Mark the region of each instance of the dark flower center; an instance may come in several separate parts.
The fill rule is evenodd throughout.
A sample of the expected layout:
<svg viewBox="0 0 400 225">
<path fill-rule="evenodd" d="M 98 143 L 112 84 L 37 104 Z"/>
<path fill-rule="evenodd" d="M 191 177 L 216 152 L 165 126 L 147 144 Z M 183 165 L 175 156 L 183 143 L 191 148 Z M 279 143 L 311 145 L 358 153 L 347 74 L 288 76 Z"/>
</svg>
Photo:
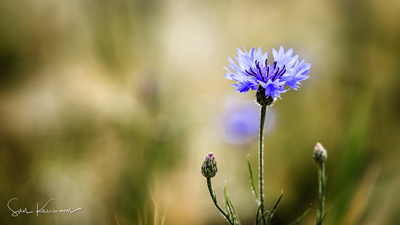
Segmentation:
<svg viewBox="0 0 400 225">
<path fill-rule="evenodd" d="M 246 69 L 245 70 L 248 75 L 253 76 L 257 79 L 262 81 L 266 83 L 268 79 L 274 81 L 284 75 L 286 71 L 286 67 L 285 65 L 281 68 L 277 66 L 277 61 L 275 61 L 273 65 L 268 65 L 267 61 L 269 60 L 267 59 L 266 58 L 264 65 L 260 65 L 260 62 L 256 60 L 255 63 L 255 68 L 250 67 L 250 71 Z"/>
</svg>

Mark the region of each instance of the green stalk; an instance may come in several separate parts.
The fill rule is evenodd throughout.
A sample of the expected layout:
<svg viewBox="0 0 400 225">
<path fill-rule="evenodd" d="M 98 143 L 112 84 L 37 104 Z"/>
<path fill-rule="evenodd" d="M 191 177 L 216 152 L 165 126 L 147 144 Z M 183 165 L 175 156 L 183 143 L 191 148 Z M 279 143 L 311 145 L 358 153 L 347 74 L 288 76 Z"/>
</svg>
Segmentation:
<svg viewBox="0 0 400 225">
<path fill-rule="evenodd" d="M 318 163 L 318 171 L 319 189 L 319 207 L 317 212 L 317 216 L 316 225 L 321 225 L 324 219 L 323 213 L 324 209 L 325 193 L 325 187 L 326 183 L 325 174 L 325 164 L 323 161 L 322 163 Z"/>
<path fill-rule="evenodd" d="M 211 178 L 207 178 L 207 184 L 209 191 L 210 194 L 215 205 L 220 212 L 225 218 L 229 223 L 229 224 L 234 225 L 234 224 L 224 210 L 218 205 L 216 195 L 214 193 L 211 182 Z"/>
<path fill-rule="evenodd" d="M 260 205 L 261 214 L 265 213 L 264 212 L 264 203 L 263 182 L 264 184 L 263 175 L 263 163 L 264 159 L 263 158 L 264 146 L 263 142 L 264 138 L 264 127 L 266 115 L 266 110 L 267 106 L 261 106 L 260 121 L 259 141 L 259 181 Z M 262 219 L 264 224 L 266 224 L 265 216 L 263 214 Z"/>
</svg>

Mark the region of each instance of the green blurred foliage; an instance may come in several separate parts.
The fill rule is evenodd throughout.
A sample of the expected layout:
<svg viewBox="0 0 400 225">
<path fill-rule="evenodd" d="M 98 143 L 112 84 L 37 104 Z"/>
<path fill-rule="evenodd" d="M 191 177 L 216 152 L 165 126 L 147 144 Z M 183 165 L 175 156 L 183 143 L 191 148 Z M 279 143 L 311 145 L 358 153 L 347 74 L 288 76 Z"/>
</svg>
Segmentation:
<svg viewBox="0 0 400 225">
<path fill-rule="evenodd" d="M 212 181 L 218 197 L 222 198 L 224 182 L 243 224 L 253 224 L 257 206 L 252 199 L 247 168 L 247 156 L 252 163 L 254 172 L 257 164 L 257 140 L 241 145 L 224 143 L 219 116 L 224 115 L 224 105 L 228 99 L 235 98 L 251 102 L 254 94 L 234 92 L 230 82 L 222 76 L 229 57 L 236 53 L 235 48 L 261 46 L 265 52 L 283 45 L 286 49 L 292 47 L 301 58 L 312 64 L 310 77 L 298 91 L 289 91 L 270 109 L 274 114 L 274 126 L 266 133 L 265 171 L 266 204 L 272 206 L 283 188 L 283 198 L 272 220 L 273 224 L 289 224 L 305 211 L 311 202 L 314 206 L 302 224 L 314 224 L 317 205 L 317 168 L 312 158 L 313 146 L 320 141 L 328 151 L 327 169 L 328 173 L 326 208 L 331 210 L 324 224 L 399 224 L 397 191 L 400 185 L 399 171 L 400 97 L 400 69 L 398 61 L 400 57 L 400 4 L 395 1 L 260 1 L 186 1 L 182 0 L 152 1 L 137 0 L 59 1 L 18 0 L 0 2 L 0 180 L 0 224 L 153 224 L 226 224 L 209 199 L 205 181 L 200 172 L 201 163 L 208 152 L 213 151 L 218 161 L 219 173 Z M 52 198 L 56 199 L 48 208 L 83 208 L 75 214 L 27 215 L 12 217 L 6 202 L 18 197 L 13 206 L 32 209 Z"/>
</svg>

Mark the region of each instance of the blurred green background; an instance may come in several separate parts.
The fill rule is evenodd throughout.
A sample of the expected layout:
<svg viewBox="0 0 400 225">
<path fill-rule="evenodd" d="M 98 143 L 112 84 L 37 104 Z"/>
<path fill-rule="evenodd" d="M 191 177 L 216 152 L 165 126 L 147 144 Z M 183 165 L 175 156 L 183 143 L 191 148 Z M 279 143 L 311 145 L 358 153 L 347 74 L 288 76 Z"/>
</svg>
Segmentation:
<svg viewBox="0 0 400 225">
<path fill-rule="evenodd" d="M 257 206 L 252 198 L 246 161 L 249 157 L 255 171 L 257 167 L 257 136 L 239 142 L 230 142 L 224 129 L 224 118 L 230 114 L 229 106 L 258 108 L 253 102 L 254 94 L 235 92 L 231 82 L 223 77 L 228 58 L 236 54 L 236 48 L 260 46 L 272 56 L 271 48 L 293 47 L 295 53 L 312 65 L 309 77 L 298 91 L 288 91 L 268 112 L 268 127 L 265 138 L 265 197 L 267 206 L 272 206 L 283 189 L 283 200 L 273 218 L 273 224 L 288 224 L 304 212 L 311 203 L 313 207 L 301 224 L 314 224 L 318 198 L 317 167 L 311 155 L 316 142 L 321 142 L 328 151 L 327 169 L 328 173 L 326 208 L 331 210 L 324 224 L 400 224 L 400 177 L 398 173 L 400 166 L 400 87 L 400 2 L 387 0 L 348 1 L 308 0 L 293 1 L 185 0 L 110 0 L 84 1 L 17 0 L 0 1 L 0 224 L 173 224 L 214 225 L 226 223 L 212 203 L 200 167 L 207 153 L 213 151 L 218 161 L 219 173 L 212 181 L 221 203 L 225 183 L 243 224 L 253 224 Z M 27 215 L 12 217 L 6 203 L 13 198 L 12 207 L 36 210 L 37 204 L 43 205 L 51 198 L 57 199 L 48 205 L 48 209 L 83 208 L 75 214 Z"/>
</svg>

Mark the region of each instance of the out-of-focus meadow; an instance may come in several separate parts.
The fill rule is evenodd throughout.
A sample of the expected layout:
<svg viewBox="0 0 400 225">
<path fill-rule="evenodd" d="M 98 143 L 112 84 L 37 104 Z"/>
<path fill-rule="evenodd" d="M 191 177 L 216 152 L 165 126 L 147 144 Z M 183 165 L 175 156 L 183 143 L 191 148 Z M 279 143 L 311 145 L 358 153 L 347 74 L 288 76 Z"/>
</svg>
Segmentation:
<svg viewBox="0 0 400 225">
<path fill-rule="evenodd" d="M 229 86 L 233 83 L 223 77 L 228 58 L 236 54 L 236 48 L 260 46 L 272 56 L 271 48 L 293 47 L 295 53 L 312 65 L 309 77 L 298 91 L 289 91 L 268 111 L 265 141 L 265 198 L 267 206 L 272 206 L 283 189 L 284 196 L 272 220 L 273 224 L 289 224 L 305 211 L 311 203 L 313 207 L 301 224 L 314 224 L 318 200 L 317 166 L 311 155 L 316 142 L 321 142 L 328 151 L 327 171 L 328 175 L 326 206 L 330 211 L 324 224 L 400 224 L 400 175 L 400 87 L 400 1 L 328 1 L 306 0 L 296 1 L 182 0 L 150 1 L 122 0 L 81 1 L 18 0 L 0 2 L 0 224 L 170 224 L 213 225 L 226 223 L 212 203 L 200 167 L 207 153 L 213 150 L 218 162 L 219 172 L 212 182 L 221 203 L 225 184 L 243 224 L 253 224 L 257 207 L 252 197 L 247 167 L 247 157 L 252 163 L 254 171 L 257 167 L 257 143 L 258 109 L 254 102 L 254 93 L 241 94 Z M 83 208 L 74 214 L 23 214 L 13 218 L 6 202 L 17 197 L 11 204 L 14 209 L 25 208 L 33 210 L 55 197 L 46 209 Z M 242 113 L 253 116 L 241 118 Z"/>
</svg>

